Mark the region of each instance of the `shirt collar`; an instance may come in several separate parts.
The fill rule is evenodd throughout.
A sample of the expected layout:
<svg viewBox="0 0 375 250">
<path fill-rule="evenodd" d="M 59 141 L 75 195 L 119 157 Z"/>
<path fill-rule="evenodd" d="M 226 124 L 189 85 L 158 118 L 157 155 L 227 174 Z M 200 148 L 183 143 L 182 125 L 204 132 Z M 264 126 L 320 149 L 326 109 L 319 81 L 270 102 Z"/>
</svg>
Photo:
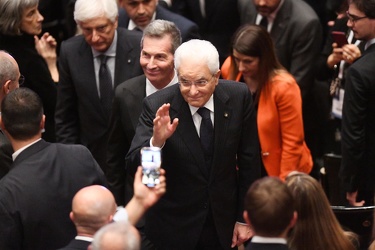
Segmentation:
<svg viewBox="0 0 375 250">
<path fill-rule="evenodd" d="M 128 26 L 128 30 L 135 30 L 133 29 L 138 28 L 143 31 L 143 29 L 146 27 L 141 28 L 143 27 L 138 27 L 132 19 L 130 19 L 129 22 Z M 155 11 L 150 22 L 150 23 L 156 19 L 156 11 Z"/>
<path fill-rule="evenodd" d="M 38 139 L 27 145 L 19 149 L 12 154 L 12 158 L 14 162 L 15 160 L 21 152 L 25 150 L 27 148 L 41 140 L 41 138 Z"/>
<path fill-rule="evenodd" d="M 251 242 L 256 243 L 266 243 L 283 244 L 287 244 L 287 240 L 283 238 L 271 237 L 265 237 L 257 236 L 253 236 L 253 239 L 252 237 Z"/>
<path fill-rule="evenodd" d="M 213 93 L 210 98 L 205 104 L 203 107 L 205 107 L 211 111 L 212 112 L 214 112 L 214 108 Z M 198 107 L 191 106 L 189 103 L 189 107 L 191 112 L 192 117 L 198 110 L 200 108 Z"/>
<path fill-rule="evenodd" d="M 365 50 L 373 44 L 375 43 L 375 38 L 368 40 L 365 45 Z"/>
<path fill-rule="evenodd" d="M 85 236 L 81 236 L 77 235 L 75 238 L 75 239 L 85 241 L 92 242 L 93 240 L 93 238 L 91 237 Z"/>
<path fill-rule="evenodd" d="M 149 81 L 150 80 L 146 78 L 146 96 L 148 96 L 154 93 L 159 90 L 160 89 L 158 89 Z M 164 87 L 164 88 L 174 85 L 172 84 L 176 84 L 178 81 L 178 79 L 176 71 L 174 71 L 174 76 L 170 83 Z"/>
</svg>

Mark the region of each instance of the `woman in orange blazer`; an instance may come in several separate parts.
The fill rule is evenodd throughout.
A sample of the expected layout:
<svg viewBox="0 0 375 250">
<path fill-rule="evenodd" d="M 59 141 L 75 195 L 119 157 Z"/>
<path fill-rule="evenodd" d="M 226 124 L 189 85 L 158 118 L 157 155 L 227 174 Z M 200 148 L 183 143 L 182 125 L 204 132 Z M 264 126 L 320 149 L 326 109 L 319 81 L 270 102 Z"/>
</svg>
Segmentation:
<svg viewBox="0 0 375 250">
<path fill-rule="evenodd" d="M 270 36 L 262 27 L 255 25 L 246 25 L 239 28 L 233 38 L 231 54 L 224 63 L 221 69 L 223 78 L 238 81 L 245 82 L 249 88 L 254 97 L 254 104 L 257 109 L 257 120 L 258 132 L 261 149 L 261 155 L 263 164 L 266 171 L 269 176 L 277 176 L 284 180 L 290 171 L 298 171 L 306 173 L 310 173 L 313 163 L 310 151 L 307 147 L 304 138 L 304 133 L 302 117 L 302 103 L 300 90 L 298 85 L 292 75 L 287 72 L 281 65 L 277 59 L 274 51 L 274 47 Z"/>
</svg>

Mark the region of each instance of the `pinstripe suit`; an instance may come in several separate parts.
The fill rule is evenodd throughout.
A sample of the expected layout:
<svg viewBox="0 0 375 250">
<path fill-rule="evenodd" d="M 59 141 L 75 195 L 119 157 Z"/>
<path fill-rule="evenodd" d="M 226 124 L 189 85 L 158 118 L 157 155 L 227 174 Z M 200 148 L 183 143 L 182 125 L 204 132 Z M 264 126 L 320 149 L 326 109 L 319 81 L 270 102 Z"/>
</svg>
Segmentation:
<svg viewBox="0 0 375 250">
<path fill-rule="evenodd" d="M 140 164 L 139 153 L 141 147 L 148 146 L 153 132 L 153 120 L 157 110 L 163 103 L 170 103 L 170 119 L 179 118 L 179 124 L 175 132 L 166 142 L 163 148 L 163 160 L 162 167 L 166 170 L 167 186 L 167 192 L 146 216 L 146 235 L 159 249 L 194 249 L 198 241 L 209 210 L 211 211 L 222 248 L 229 249 L 236 220 L 242 222 L 243 198 L 250 184 L 260 176 L 259 144 L 256 128 L 255 113 L 251 105 L 252 101 L 250 93 L 246 85 L 224 80 L 220 80 L 214 91 L 214 105 L 215 143 L 213 160 L 210 173 L 207 170 L 200 140 L 196 131 L 188 104 L 180 93 L 179 85 L 175 85 L 159 91 L 145 98 L 143 109 L 132 144 L 126 159 L 128 171 L 134 173 L 136 168 Z"/>
</svg>

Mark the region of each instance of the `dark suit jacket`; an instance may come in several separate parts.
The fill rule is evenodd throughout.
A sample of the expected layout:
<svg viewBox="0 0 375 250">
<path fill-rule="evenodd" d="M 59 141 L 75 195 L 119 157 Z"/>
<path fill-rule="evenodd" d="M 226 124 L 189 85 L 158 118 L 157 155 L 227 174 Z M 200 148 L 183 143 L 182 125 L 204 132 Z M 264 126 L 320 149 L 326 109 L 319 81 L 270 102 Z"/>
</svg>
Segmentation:
<svg viewBox="0 0 375 250">
<path fill-rule="evenodd" d="M 341 178 L 343 179 L 346 191 L 353 192 L 359 188 L 359 194 L 361 191 L 367 191 L 370 197 L 364 197 L 371 199 L 373 195 L 375 183 L 375 98 L 375 77 L 374 73 L 375 63 L 375 43 L 365 50 L 361 58 L 360 58 L 349 67 L 346 77 L 345 94 L 343 108 L 342 131 L 342 163 L 340 173 Z"/>
<path fill-rule="evenodd" d="M 220 64 L 222 64 L 229 55 L 231 38 L 235 31 L 240 25 L 240 18 L 237 5 L 237 0 L 214 0 L 206 1 L 206 5 L 209 1 L 213 4 L 206 6 L 206 17 L 202 17 L 200 6 L 200 0 L 173 0 L 172 3 L 171 10 L 182 15 L 196 23 L 198 26 L 202 39 L 210 41 L 218 50 L 220 58 Z"/>
<path fill-rule="evenodd" d="M 89 245 L 91 244 L 91 242 L 83 240 L 73 239 L 68 245 L 58 250 L 87 250 Z"/>
<path fill-rule="evenodd" d="M 0 127 L 0 179 L 7 174 L 13 161 L 12 159 L 13 149 L 9 141 L 4 133 Z"/>
<path fill-rule="evenodd" d="M 314 80 L 314 61 L 321 49 L 322 39 L 322 30 L 319 19 L 311 7 L 305 2 L 301 0 L 285 0 L 278 13 L 275 19 L 270 33 L 275 45 L 277 56 L 280 62 L 296 79 L 301 89 L 303 100 L 307 98 Z M 246 0 L 240 1 L 241 20 L 243 24 L 248 23 L 255 24 L 257 13 L 255 5 Z"/>
<path fill-rule="evenodd" d="M 20 72 L 25 76 L 25 83 L 21 86 L 27 87 L 36 92 L 41 99 L 43 104 L 43 109 L 46 116 L 45 131 L 42 136 L 46 140 L 50 142 L 55 142 L 55 125 L 54 120 L 56 101 L 56 94 L 57 92 L 56 88 L 57 84 L 53 80 L 46 62 L 38 53 L 35 48 L 34 36 L 30 35 L 24 34 L 21 36 L 14 36 L 0 35 L 0 49 L 5 50 L 11 54 L 18 63 Z"/>
<path fill-rule="evenodd" d="M 103 173 L 85 146 L 73 145 L 52 144 L 41 140 L 22 151 L 15 160 L 10 171 L 0 182 L 0 249 L 56 249 L 67 245 L 71 239 L 75 237 L 76 233 L 75 227 L 69 217 L 72 199 L 76 192 L 86 186 L 97 184 L 106 186 L 106 181 Z"/>
<path fill-rule="evenodd" d="M 87 44 L 82 36 L 76 36 L 62 43 L 61 48 L 59 65 L 60 81 L 58 88 L 58 95 L 55 120 L 56 120 L 56 136 L 58 142 L 67 143 L 80 143 L 88 147 L 101 167 L 105 168 L 106 133 L 108 128 L 110 114 L 105 113 L 100 102 L 99 96 L 96 85 L 94 65 L 92 51 L 91 47 Z M 143 73 L 139 63 L 141 34 L 137 32 L 124 29 L 118 28 L 118 35 L 114 79 L 114 87 L 128 79 Z"/>
<path fill-rule="evenodd" d="M 246 250 L 287 250 L 289 249 L 287 245 L 283 244 L 279 244 L 273 243 L 275 244 L 269 243 L 255 243 L 251 242 L 247 245 Z"/>
<path fill-rule="evenodd" d="M 189 107 L 180 93 L 179 85 L 175 85 L 159 91 L 145 98 L 142 112 L 130 150 L 127 156 L 127 169 L 133 174 L 140 163 L 139 154 L 141 147 L 150 145 L 150 139 L 153 133 L 153 120 L 157 110 L 163 103 L 170 103 L 170 119 L 179 118 L 179 124 L 175 132 L 166 142 L 162 150 L 162 166 L 166 171 L 166 177 L 168 181 L 168 191 L 159 201 L 156 205 L 151 208 L 146 216 L 146 236 L 161 249 L 194 249 L 200 236 L 207 214 L 211 210 L 221 244 L 224 249 L 230 249 L 233 230 L 236 220 L 242 221 L 243 203 L 244 196 L 250 184 L 260 176 L 259 142 L 257 136 L 255 112 L 251 105 L 252 99 L 246 84 L 231 81 L 219 80 L 214 93 L 214 104 L 215 144 L 213 160 L 210 173 L 208 172 L 199 138 L 194 125 Z M 235 170 L 237 165 L 239 170 Z"/>
<path fill-rule="evenodd" d="M 145 75 L 141 75 L 126 81 L 116 88 L 109 128 L 110 128 L 107 155 L 107 170 L 106 174 L 110 189 L 114 195 L 118 205 L 124 205 L 129 201 L 132 196 L 132 181 L 126 181 L 125 160 L 125 156 L 130 148 L 131 142 L 134 136 L 139 117 L 142 111 L 142 104 L 143 100 L 146 95 L 146 79 Z"/>
<path fill-rule="evenodd" d="M 160 6 L 156 6 L 156 18 L 154 19 L 160 19 L 170 21 L 172 22 L 177 26 L 181 33 L 182 41 L 183 42 L 193 39 L 197 39 L 200 38 L 198 26 L 195 23 L 184 17 L 174 13 Z M 130 20 L 126 12 L 123 8 L 119 8 L 119 19 L 118 23 L 119 27 L 128 28 L 129 20 Z"/>
</svg>

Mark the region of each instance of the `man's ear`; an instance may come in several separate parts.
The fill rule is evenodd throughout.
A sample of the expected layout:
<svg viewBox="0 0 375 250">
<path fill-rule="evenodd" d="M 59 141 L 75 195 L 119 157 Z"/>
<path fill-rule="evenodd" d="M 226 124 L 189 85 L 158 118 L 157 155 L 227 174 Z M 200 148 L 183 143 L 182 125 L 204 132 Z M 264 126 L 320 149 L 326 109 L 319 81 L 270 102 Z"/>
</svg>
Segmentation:
<svg viewBox="0 0 375 250">
<path fill-rule="evenodd" d="M 45 126 L 45 114 L 44 116 L 43 114 L 42 119 L 40 123 L 40 129 L 43 130 Z"/>
<path fill-rule="evenodd" d="M 3 85 L 2 90 L 3 88 L 4 93 L 7 94 L 10 92 L 10 85 L 12 81 L 11 80 L 7 80 Z"/>
<path fill-rule="evenodd" d="M 290 222 L 289 227 L 290 229 L 294 227 L 298 219 L 298 213 L 295 211 L 294 210 L 293 216 Z"/>
<path fill-rule="evenodd" d="M 74 215 L 72 211 L 71 211 L 69 215 L 69 216 L 72 222 L 73 221 L 74 223 Z"/>
<path fill-rule="evenodd" d="M 4 123 L 3 125 L 1 114 L 0 117 L 0 126 L 2 130 L 5 130 Z"/>
</svg>

